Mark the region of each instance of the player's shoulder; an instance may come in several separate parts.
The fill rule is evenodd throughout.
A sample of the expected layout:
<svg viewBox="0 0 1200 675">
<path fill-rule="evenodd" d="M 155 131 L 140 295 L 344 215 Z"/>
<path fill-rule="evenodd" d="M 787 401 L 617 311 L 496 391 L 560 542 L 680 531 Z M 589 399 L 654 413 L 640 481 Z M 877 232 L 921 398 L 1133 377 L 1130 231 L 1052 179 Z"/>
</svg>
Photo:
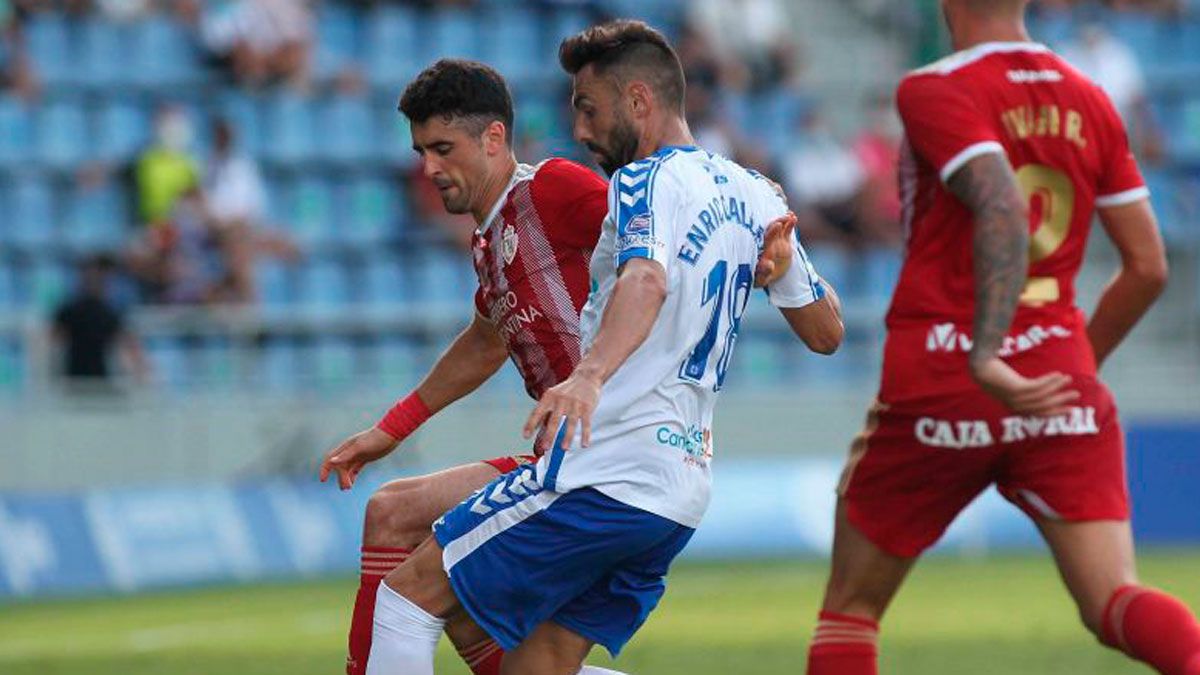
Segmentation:
<svg viewBox="0 0 1200 675">
<path fill-rule="evenodd" d="M 577 185 L 587 187 L 604 186 L 604 180 L 593 171 L 585 166 L 570 160 L 562 158 L 548 158 L 534 167 L 534 172 L 531 178 L 536 182 L 551 187 L 568 187 Z"/>
</svg>

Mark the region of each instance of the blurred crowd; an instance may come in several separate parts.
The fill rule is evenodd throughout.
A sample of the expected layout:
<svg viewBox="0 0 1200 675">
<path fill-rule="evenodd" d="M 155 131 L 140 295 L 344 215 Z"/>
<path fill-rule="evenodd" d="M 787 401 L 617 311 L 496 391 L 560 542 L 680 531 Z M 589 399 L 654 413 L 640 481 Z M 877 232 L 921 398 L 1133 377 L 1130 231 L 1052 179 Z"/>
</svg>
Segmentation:
<svg viewBox="0 0 1200 675">
<path fill-rule="evenodd" d="M 889 91 L 868 91 L 858 103 L 854 128 L 832 123 L 807 70 L 807 56 L 787 0 L 693 0 L 655 3 L 675 39 L 689 81 L 688 114 L 699 144 L 774 177 L 784 187 L 809 247 L 838 253 L 853 274 L 861 257 L 898 259 L 903 237 L 896 171 L 901 131 Z M 86 162 L 72 177 L 83 187 L 119 180 L 133 203 L 128 243 L 120 249 L 81 261 L 77 291 L 55 314 L 56 333 L 63 340 L 90 340 L 107 350 L 123 341 L 119 308 L 132 302 L 183 305 L 247 305 L 260 301 L 256 270 L 263 260 L 294 261 L 310 253 L 269 206 L 273 200 L 259 158 L 238 141 L 243 131 L 235 120 L 219 114 L 199 125 L 185 104 L 157 99 L 150 141 L 125 165 Z M 0 86 L 7 96 L 34 102 L 45 95 L 40 69 L 27 48 L 25 25 L 42 10 L 126 24 L 157 16 L 185 29 L 180 33 L 214 76 L 215 87 L 304 98 L 325 92 L 379 102 L 379 80 L 371 80 L 367 64 L 345 59 L 322 71 L 319 65 L 321 31 L 334 29 L 317 18 L 332 4 L 369 9 L 386 4 L 438 11 L 477 8 L 474 0 L 347 0 L 341 3 L 277 0 L 0 0 Z M 1109 91 L 1128 121 L 1139 153 L 1151 163 L 1162 156 L 1162 136 L 1150 107 L 1138 53 L 1099 24 L 1085 19 L 1062 52 Z M 474 224 L 444 214 L 436 194 L 411 161 L 392 179 L 401 191 L 421 242 L 466 247 Z M 553 153 L 582 156 L 569 140 L 565 84 L 557 78 L 559 105 L 525 106 L 518 90 L 518 159 L 533 163 Z M 526 4 L 532 11 L 549 13 L 567 7 L 594 21 L 641 8 L 646 3 L 593 0 L 537 0 Z M 849 0 L 863 14 L 933 26 L 920 12 L 936 11 L 937 0 L 900 4 L 874 0 Z M 1170 16 L 1190 4 L 1187 0 L 1112 0 L 1107 9 Z M 1046 0 L 1034 4 L 1037 17 L 1079 16 L 1098 3 Z M 104 309 L 95 303 L 115 278 L 134 290 Z M 71 328 L 108 313 L 103 334 Z M 75 354 L 76 371 L 90 360 Z"/>
</svg>

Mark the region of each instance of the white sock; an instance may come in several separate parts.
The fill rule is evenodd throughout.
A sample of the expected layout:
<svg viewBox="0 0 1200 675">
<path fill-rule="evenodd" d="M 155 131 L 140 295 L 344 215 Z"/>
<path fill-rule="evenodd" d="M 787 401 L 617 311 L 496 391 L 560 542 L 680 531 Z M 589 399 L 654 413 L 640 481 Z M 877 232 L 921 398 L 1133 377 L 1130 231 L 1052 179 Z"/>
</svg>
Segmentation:
<svg viewBox="0 0 1200 675">
<path fill-rule="evenodd" d="M 583 666 L 578 675 L 627 675 L 620 672 L 588 665 Z"/>
<path fill-rule="evenodd" d="M 380 583 L 377 593 L 372 642 L 367 668 L 367 675 L 434 675 L 434 654 L 446 621 L 429 614 L 388 587 L 387 583 Z"/>
</svg>

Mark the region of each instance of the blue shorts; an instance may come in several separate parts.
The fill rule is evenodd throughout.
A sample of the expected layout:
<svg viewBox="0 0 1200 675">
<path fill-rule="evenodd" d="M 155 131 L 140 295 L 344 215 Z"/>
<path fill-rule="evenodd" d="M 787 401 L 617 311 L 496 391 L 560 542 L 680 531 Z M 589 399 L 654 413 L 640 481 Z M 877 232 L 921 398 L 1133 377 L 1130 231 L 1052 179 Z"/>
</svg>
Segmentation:
<svg viewBox="0 0 1200 675">
<path fill-rule="evenodd" d="M 506 650 L 512 650 L 543 623 L 550 620 L 602 646 L 615 656 L 642 625 L 663 594 L 669 565 L 687 543 L 695 530 L 617 501 L 591 488 L 562 493 L 544 489 L 536 480 L 534 466 L 526 465 L 499 477 L 434 523 L 434 535 L 443 549 L 443 562 L 455 593 L 469 614 Z"/>
</svg>

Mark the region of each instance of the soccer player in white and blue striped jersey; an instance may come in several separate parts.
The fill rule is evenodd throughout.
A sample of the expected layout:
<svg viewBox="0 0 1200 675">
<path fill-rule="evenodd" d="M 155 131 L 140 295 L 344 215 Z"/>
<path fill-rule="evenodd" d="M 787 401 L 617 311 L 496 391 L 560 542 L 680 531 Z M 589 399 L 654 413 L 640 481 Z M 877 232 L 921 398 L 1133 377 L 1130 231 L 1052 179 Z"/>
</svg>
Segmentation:
<svg viewBox="0 0 1200 675">
<path fill-rule="evenodd" d="M 770 248 L 767 293 L 797 334 L 815 351 L 830 353 L 841 343 L 842 327 L 836 301 L 792 239 L 790 226 L 768 232 L 766 225 L 788 211 L 772 185 L 760 176 L 695 146 L 683 115 L 684 79 L 677 56 L 661 34 L 640 22 L 621 21 L 597 26 L 563 42 L 559 59 L 574 79 L 575 133 L 611 175 L 608 215 L 591 262 L 592 292 L 581 319 L 583 358 L 569 379 L 545 392 L 526 424 L 526 435 L 541 431 L 541 461 L 498 478 L 434 524 L 435 536 L 386 579 L 380 590 L 368 675 L 432 673 L 432 654 L 445 617 L 464 610 L 507 651 L 501 672 L 516 675 L 573 675 L 595 643 L 616 655 L 646 619 L 664 593 L 667 568 L 689 540 L 707 508 L 711 483 L 713 409 L 725 378 L 764 248 Z"/>
</svg>

